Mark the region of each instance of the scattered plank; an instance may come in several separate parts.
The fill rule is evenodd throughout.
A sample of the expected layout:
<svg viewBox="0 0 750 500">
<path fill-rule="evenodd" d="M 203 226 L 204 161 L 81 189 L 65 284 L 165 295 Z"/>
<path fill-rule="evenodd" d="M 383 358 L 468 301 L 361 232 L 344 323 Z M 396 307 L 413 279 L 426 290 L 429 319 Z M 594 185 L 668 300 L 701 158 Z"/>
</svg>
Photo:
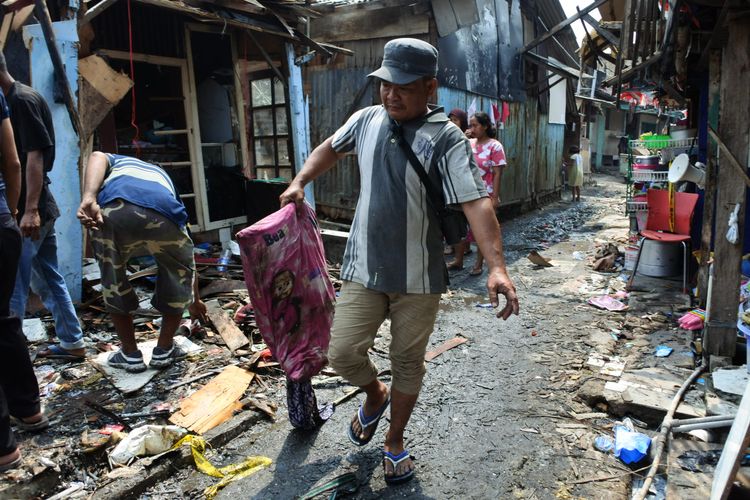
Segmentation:
<svg viewBox="0 0 750 500">
<path fill-rule="evenodd" d="M 216 375 L 222 371 L 222 369 L 215 369 L 204 373 L 171 385 L 167 387 L 167 390 L 172 390 L 174 389 L 202 379 L 212 375 Z"/>
<path fill-rule="evenodd" d="M 468 339 L 461 337 L 455 337 L 445 342 L 436 348 L 427 352 L 424 359 L 427 363 L 431 361 L 445 352 L 467 342 Z"/>
<path fill-rule="evenodd" d="M 272 403 L 268 403 L 252 397 L 248 397 L 241 401 L 242 407 L 246 409 L 251 408 L 261 412 L 267 415 L 271 420 L 275 420 L 276 416 L 276 406 Z"/>
<path fill-rule="evenodd" d="M 180 402 L 180 409 L 169 418 L 169 422 L 183 427 L 198 434 L 202 434 L 231 418 L 235 410 L 243 408 L 240 399 L 256 374 L 232 365 L 227 367 L 218 375 L 202 388 Z"/>
<path fill-rule="evenodd" d="M 209 284 L 201 289 L 199 293 L 202 299 L 218 294 L 239 291 L 247 292 L 247 288 L 245 282 L 241 280 L 236 280 L 230 279 L 228 280 L 219 280 L 213 281 Z"/>
<path fill-rule="evenodd" d="M 240 329 L 236 325 L 230 316 L 227 311 L 223 310 L 217 300 L 211 300 L 206 303 L 208 317 L 232 353 L 238 349 L 247 345 L 250 343 L 248 339 Z"/>
<path fill-rule="evenodd" d="M 750 383 L 746 388 L 737 414 L 726 441 L 718 463 L 715 470 L 711 491 L 711 500 L 726 499 L 737 474 L 741 459 L 750 444 Z"/>
<path fill-rule="evenodd" d="M 609 418 L 609 414 L 602 412 L 597 412 L 585 413 L 579 414 L 572 411 L 568 413 L 575 419 L 579 421 L 592 419 L 603 418 Z"/>
<path fill-rule="evenodd" d="M 623 473 L 606 476 L 585 479 L 573 481 L 566 481 L 566 484 L 574 485 L 579 484 L 583 484 L 592 482 L 609 481 L 619 479 L 625 476 L 633 475 L 643 471 L 649 468 L 651 466 L 646 466 L 639 469 L 632 471 L 623 472 Z"/>
</svg>

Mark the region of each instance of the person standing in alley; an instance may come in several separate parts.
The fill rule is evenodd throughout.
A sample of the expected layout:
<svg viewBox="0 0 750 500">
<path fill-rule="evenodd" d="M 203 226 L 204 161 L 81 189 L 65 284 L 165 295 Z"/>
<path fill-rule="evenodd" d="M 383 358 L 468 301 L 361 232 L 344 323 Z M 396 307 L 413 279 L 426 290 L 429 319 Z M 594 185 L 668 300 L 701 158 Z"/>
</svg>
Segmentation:
<svg viewBox="0 0 750 500">
<path fill-rule="evenodd" d="M 9 111 L 4 95 L 0 93 L 0 150 L 2 157 L 0 164 L 0 473 L 18 467 L 21 463 L 21 454 L 11 427 L 11 418 L 18 428 L 29 431 L 43 430 L 50 424 L 41 411 L 38 385 L 21 327 L 21 320 L 10 312 L 10 301 L 15 281 L 22 242 L 22 238 L 15 219 L 21 188 L 21 166 L 15 146 L 13 130 L 9 118 Z"/>
<path fill-rule="evenodd" d="M 52 169 L 55 157 L 55 137 L 51 114 L 46 102 L 36 90 L 13 79 L 8 70 L 4 56 L 0 52 L 0 87 L 7 97 L 11 121 L 15 136 L 15 144 L 22 166 L 21 192 L 18 204 L 19 224 L 23 241 L 16 280 L 10 307 L 13 313 L 20 318 L 24 317 L 30 288 L 39 295 L 55 322 L 55 331 L 61 345 L 53 345 L 36 355 L 40 356 L 85 358 L 85 346 L 81 326 L 63 277 L 58 270 L 57 247 L 55 220 L 60 214 L 49 188 L 48 172 Z"/>
<path fill-rule="evenodd" d="M 502 173 L 507 164 L 504 148 L 496 138 L 497 130 L 492 123 L 488 114 L 483 112 L 478 112 L 471 116 L 469 121 L 470 141 L 473 155 L 488 194 L 492 202 L 493 209 L 497 210 L 500 205 L 500 190 Z M 469 230 L 466 240 L 456 246 L 455 259 L 447 265 L 449 269 L 463 269 L 463 256 L 474 240 L 473 233 Z M 482 274 L 483 264 L 483 255 L 480 248 L 477 253 L 473 269 L 469 271 L 469 275 L 478 276 Z"/>
<path fill-rule="evenodd" d="M 369 443 L 386 408 L 391 405 L 390 427 L 385 438 L 383 462 L 387 484 L 405 482 L 414 476 L 414 464 L 404 446 L 404 432 L 419 395 L 425 370 L 424 355 L 435 321 L 441 294 L 446 291 L 447 279 L 438 214 L 410 156 L 416 156 L 432 188 L 441 193 L 446 204 L 462 208 L 490 267 L 487 286 L 492 305 L 499 306 L 498 294 L 504 295 L 507 303 L 497 316 L 506 319 L 520 310 L 515 290 L 505 268 L 499 224 L 471 153 L 469 142 L 439 107 L 427 105 L 435 93 L 438 51 L 431 45 L 418 39 L 400 38 L 385 44 L 382 66 L 369 76 L 379 80 L 382 105 L 365 108 L 352 115 L 345 124 L 312 152 L 304 166 L 280 198 L 281 205 L 304 202 L 304 186 L 328 170 L 346 153 L 357 154 L 361 180 L 361 189 L 341 272 L 342 290 L 336 309 L 329 350 L 329 362 L 340 375 L 366 392 L 366 399 L 352 418 L 348 431 L 349 440 L 360 446 Z M 389 351 L 392 374 L 391 389 L 377 378 L 377 370 L 367 354 L 385 317 L 391 318 L 391 343 Z"/>
<path fill-rule="evenodd" d="M 111 354 L 107 361 L 110 366 L 132 372 L 141 372 L 147 369 L 143 356 L 136 343 L 132 313 L 138 309 L 139 301 L 126 275 L 126 266 L 129 258 L 149 255 L 154 256 L 158 269 L 155 292 L 151 304 L 163 314 L 162 323 L 157 345 L 153 350 L 149 366 L 158 369 L 169 367 L 175 361 L 185 358 L 186 353 L 172 342 L 186 307 L 190 310 L 191 316 L 205 322 L 206 306 L 199 300 L 193 253 L 194 247 L 187 230 L 188 213 L 166 171 L 159 167 L 131 157 L 95 152 L 89 157 L 85 172 L 82 200 L 77 215 L 82 224 L 90 230 L 91 243 L 100 268 L 103 299 L 121 343 L 121 349 Z"/>
<path fill-rule="evenodd" d="M 584 178 L 583 165 L 583 159 L 580 150 L 577 146 L 570 146 L 569 150 L 570 158 L 568 173 L 569 184 L 572 189 L 572 201 L 580 202 L 581 190 Z"/>
</svg>

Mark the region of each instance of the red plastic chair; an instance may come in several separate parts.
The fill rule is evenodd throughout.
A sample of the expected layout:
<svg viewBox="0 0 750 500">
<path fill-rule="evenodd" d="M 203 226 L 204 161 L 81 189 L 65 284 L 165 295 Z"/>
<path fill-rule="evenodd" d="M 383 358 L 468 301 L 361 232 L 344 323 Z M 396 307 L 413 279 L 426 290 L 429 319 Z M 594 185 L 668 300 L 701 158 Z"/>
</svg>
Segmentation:
<svg viewBox="0 0 750 500">
<path fill-rule="evenodd" d="M 667 243 L 680 243 L 683 248 L 683 293 L 688 293 L 686 284 L 688 271 L 687 267 L 692 219 L 699 196 L 699 194 L 675 192 L 674 208 L 675 216 L 673 232 L 670 227 L 670 215 L 669 194 L 667 190 L 648 189 L 647 193 L 648 211 L 647 227 L 639 233 L 643 236 L 638 243 L 639 249 L 634 269 L 627 288 L 631 290 L 637 271 L 645 239 Z"/>
</svg>

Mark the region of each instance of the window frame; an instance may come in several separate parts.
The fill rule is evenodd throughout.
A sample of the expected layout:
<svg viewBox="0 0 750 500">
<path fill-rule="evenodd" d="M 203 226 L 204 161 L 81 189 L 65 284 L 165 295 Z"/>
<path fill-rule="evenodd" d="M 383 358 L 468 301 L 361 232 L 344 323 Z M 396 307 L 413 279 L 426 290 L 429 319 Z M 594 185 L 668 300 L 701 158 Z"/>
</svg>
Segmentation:
<svg viewBox="0 0 750 500">
<path fill-rule="evenodd" d="M 276 73 L 270 70 L 257 71 L 247 74 L 249 92 L 247 106 L 247 113 L 249 118 L 250 144 L 253 154 L 253 160 L 252 173 L 254 178 L 258 179 L 258 169 L 274 169 L 274 177 L 281 178 L 281 169 L 289 169 L 293 174 L 295 170 L 293 143 L 291 129 L 291 116 L 289 104 L 289 94 L 287 85 L 279 79 Z M 259 105 L 253 105 L 253 82 L 267 80 L 271 82 L 270 88 L 271 94 L 271 104 Z M 255 112 L 260 110 L 270 110 L 273 134 L 256 134 Z M 256 146 L 258 140 L 273 139 L 273 163 L 261 163 Z M 285 112 L 287 133 L 278 133 L 277 111 L 281 107 Z M 289 161 L 289 165 L 281 165 L 279 157 L 279 143 L 285 142 Z M 283 102 L 277 103 L 277 87 L 276 82 L 280 82 L 284 93 Z"/>
</svg>

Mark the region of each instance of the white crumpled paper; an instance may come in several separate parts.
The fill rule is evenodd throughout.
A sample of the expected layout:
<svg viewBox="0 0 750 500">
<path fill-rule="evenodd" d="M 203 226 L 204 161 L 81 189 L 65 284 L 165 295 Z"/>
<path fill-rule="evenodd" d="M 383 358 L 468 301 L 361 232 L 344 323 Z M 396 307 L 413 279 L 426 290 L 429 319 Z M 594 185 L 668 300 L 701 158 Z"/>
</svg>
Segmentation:
<svg viewBox="0 0 750 500">
<path fill-rule="evenodd" d="M 133 459 L 138 456 L 142 456 L 155 455 L 167 451 L 172 447 L 174 443 L 187 434 L 186 430 L 178 426 L 170 425 L 165 426 L 161 425 L 145 425 L 132 430 L 110 453 L 109 457 L 115 465 L 126 465 Z"/>
</svg>

